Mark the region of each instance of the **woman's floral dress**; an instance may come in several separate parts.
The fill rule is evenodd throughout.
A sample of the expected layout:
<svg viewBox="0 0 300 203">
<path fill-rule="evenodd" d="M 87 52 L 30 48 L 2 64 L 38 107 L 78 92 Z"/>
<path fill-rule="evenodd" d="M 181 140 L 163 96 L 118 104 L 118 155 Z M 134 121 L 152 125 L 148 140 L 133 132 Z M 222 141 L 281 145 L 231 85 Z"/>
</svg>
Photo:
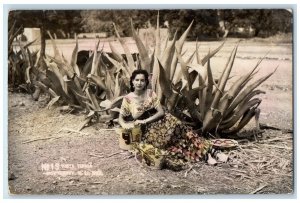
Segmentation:
<svg viewBox="0 0 300 203">
<path fill-rule="evenodd" d="M 164 117 L 157 121 L 147 124 L 145 129 L 143 129 L 142 142 L 150 144 L 159 149 L 167 150 L 167 154 L 166 165 L 170 168 L 176 170 L 182 167 L 187 161 L 194 162 L 204 159 L 207 154 L 211 149 L 212 145 L 210 141 L 204 139 L 204 138 L 193 132 L 192 128 L 184 124 L 178 119 L 169 113 L 165 113 Z M 135 101 L 133 93 L 126 95 L 123 100 L 121 108 L 120 113 L 124 118 L 132 118 L 138 115 L 142 115 L 144 112 L 151 111 L 151 109 L 156 109 L 160 103 L 156 93 L 149 89 L 146 92 L 146 97 L 145 101 L 141 104 L 139 104 Z"/>
</svg>

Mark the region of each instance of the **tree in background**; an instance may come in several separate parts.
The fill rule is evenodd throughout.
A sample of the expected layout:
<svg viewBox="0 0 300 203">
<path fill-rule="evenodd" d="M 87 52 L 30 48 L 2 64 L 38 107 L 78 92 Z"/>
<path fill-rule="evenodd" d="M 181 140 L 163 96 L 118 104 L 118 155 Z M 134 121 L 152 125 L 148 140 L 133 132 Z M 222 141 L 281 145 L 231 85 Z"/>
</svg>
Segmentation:
<svg viewBox="0 0 300 203">
<path fill-rule="evenodd" d="M 218 20 L 217 10 L 207 9 L 203 10 L 163 10 L 163 16 L 165 21 L 168 21 L 170 29 L 170 34 L 174 34 L 177 29 L 178 35 L 179 36 L 184 32 L 185 28 L 189 25 L 192 20 L 194 20 L 192 31 L 187 38 L 191 40 L 200 39 L 207 39 L 212 38 L 217 39 L 221 33 L 221 32 Z"/>
<path fill-rule="evenodd" d="M 226 28 L 231 34 L 231 36 L 236 37 L 235 28 L 240 27 L 251 27 L 255 30 L 253 36 L 258 37 L 268 37 L 276 34 L 280 32 L 285 33 L 291 32 L 292 27 L 292 23 L 291 21 L 292 17 L 292 13 L 291 13 L 285 9 L 227 9 L 223 10 L 219 10 L 220 18 L 225 21 Z"/>
<path fill-rule="evenodd" d="M 168 22 L 171 38 L 177 29 L 179 37 L 192 20 L 194 20 L 192 32 L 188 36 L 189 41 L 198 39 L 202 40 L 217 39 L 224 34 L 224 28 L 222 31 L 221 22 L 223 22 L 225 29 L 229 31 L 232 37 L 236 37 L 235 29 L 239 27 L 252 28 L 256 31 L 253 36 L 258 37 L 266 37 L 271 36 L 280 32 L 286 33 L 292 31 L 292 13 L 284 9 L 197 9 L 199 10 L 185 9 L 163 9 L 159 11 L 160 15 L 160 25 L 164 26 L 164 22 Z M 105 32 L 110 36 L 114 36 L 113 23 L 117 25 L 121 36 L 131 36 L 131 31 L 128 23 L 132 18 L 136 29 L 145 28 L 156 25 L 156 16 L 159 10 L 139 10 L 135 9 L 127 10 L 108 10 L 17 10 L 9 12 L 9 27 L 16 21 L 16 26 L 31 27 L 37 27 L 41 28 L 41 35 L 42 39 L 47 39 L 46 30 L 56 34 L 59 38 L 73 38 L 74 33 L 85 32 Z"/>
<path fill-rule="evenodd" d="M 117 25 L 121 36 L 131 36 L 131 31 L 128 25 L 128 21 L 129 23 L 131 18 L 135 23 L 136 29 L 149 27 L 149 25 L 156 25 L 156 20 L 157 10 L 85 10 L 80 12 L 82 20 L 81 23 L 83 32 L 107 32 L 108 36 L 114 35 L 113 22 Z M 147 21 L 144 19 L 150 19 Z"/>
<path fill-rule="evenodd" d="M 48 31 L 56 36 L 56 33 L 61 32 L 65 37 L 69 36 L 65 33 L 71 32 L 75 32 L 79 27 L 80 20 L 78 18 L 78 11 L 57 10 L 15 10 L 9 12 L 8 21 L 8 30 L 11 30 L 12 27 L 22 28 L 22 29 L 26 27 L 31 28 L 40 28 L 40 39 L 36 39 L 41 45 L 38 57 L 35 53 L 36 61 L 33 57 L 29 50 L 22 45 L 20 47 L 22 51 L 23 58 L 21 58 L 21 65 L 19 60 L 12 60 L 18 58 L 19 54 L 17 53 L 9 52 L 9 56 L 10 65 L 9 69 L 11 74 L 9 74 L 9 78 L 15 78 L 15 74 L 19 72 L 15 70 L 16 65 L 20 65 L 20 69 L 28 71 L 31 69 L 32 74 L 27 74 L 27 87 L 25 88 L 29 92 L 34 92 L 32 95 L 35 100 L 37 100 L 41 92 L 41 88 L 37 82 L 42 81 L 47 81 L 47 75 L 46 77 L 47 67 L 46 63 L 44 59 L 45 55 L 47 32 Z M 20 71 L 23 73 L 25 71 Z M 19 32 L 22 33 L 23 31 Z M 30 77 L 32 80 L 31 82 Z"/>
<path fill-rule="evenodd" d="M 14 10 L 9 12 L 8 21 L 8 29 L 16 22 L 16 27 L 33 27 L 40 28 L 41 46 L 40 55 L 43 56 L 45 55 L 45 47 L 46 45 L 45 40 L 48 38 L 47 33 L 48 30 L 52 33 L 65 33 L 61 35 L 67 36 L 79 31 L 79 24 L 81 21 L 80 15 L 80 11 L 72 10 L 18 10 Z"/>
<path fill-rule="evenodd" d="M 276 34 L 280 32 L 284 33 L 291 32 L 292 24 L 291 20 L 292 14 L 285 9 L 206 9 L 192 10 L 164 9 L 159 11 L 160 15 L 160 25 L 164 25 L 164 22 L 168 22 L 168 26 L 171 37 L 172 38 L 175 32 L 180 36 L 192 20 L 194 20 L 193 28 L 191 33 L 189 33 L 188 40 L 194 40 L 198 39 L 201 40 L 217 39 L 224 35 L 225 30 L 229 31 L 229 36 L 234 37 L 268 37 Z M 118 27 L 121 36 L 130 36 L 131 31 L 128 26 L 128 22 L 131 17 L 135 23 L 135 29 L 144 28 L 157 25 L 155 17 L 158 11 L 156 10 L 88 10 L 81 12 L 82 22 L 82 27 L 85 32 L 107 32 L 109 36 L 113 35 L 112 23 L 114 22 Z M 237 32 L 238 27 L 244 30 L 241 34 Z M 145 18 L 150 20 L 145 22 Z M 253 34 L 249 31 L 253 30 Z M 222 22 L 224 27 L 222 29 Z"/>
</svg>

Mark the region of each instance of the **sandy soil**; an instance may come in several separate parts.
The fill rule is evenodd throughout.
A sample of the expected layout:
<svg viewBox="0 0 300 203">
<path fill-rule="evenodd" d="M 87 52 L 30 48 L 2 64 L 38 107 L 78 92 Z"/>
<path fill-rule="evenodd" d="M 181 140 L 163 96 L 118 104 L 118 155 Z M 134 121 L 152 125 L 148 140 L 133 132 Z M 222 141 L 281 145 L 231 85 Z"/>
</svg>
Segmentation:
<svg viewBox="0 0 300 203">
<path fill-rule="evenodd" d="M 84 119 L 84 114 L 61 113 L 55 105 L 50 110 L 46 108 L 48 97 L 44 95 L 36 102 L 32 100 L 30 95 L 9 92 L 8 113 L 8 147 L 9 189 L 12 194 L 34 194 L 119 195 L 146 195 L 217 194 L 290 194 L 294 192 L 293 179 L 293 134 L 285 131 L 266 129 L 263 138 L 238 141 L 242 149 L 235 149 L 230 152 L 231 161 L 229 163 L 210 166 L 202 162 L 192 165 L 189 169 L 177 172 L 166 170 L 156 170 L 139 163 L 136 159 L 126 152 L 119 149 L 117 135 L 111 128 L 99 123 L 85 128 L 81 132 L 75 131 Z M 286 53 L 287 57 L 281 57 L 278 46 L 276 46 L 270 57 L 264 62 L 261 74 L 269 73 L 280 62 L 278 70 L 272 77 L 261 86 L 261 90 L 266 90 L 268 94 L 262 95 L 260 122 L 282 129 L 293 129 L 292 69 L 291 52 Z M 237 59 L 233 74 L 239 74 L 257 62 L 257 55 L 262 56 L 262 50 L 255 54 L 256 58 L 246 57 L 250 55 L 244 53 Z M 217 65 L 227 58 L 220 55 L 212 62 Z M 282 49 L 286 50 L 286 45 L 282 45 Z M 219 74 L 216 68 L 214 74 Z M 291 44 L 287 50 L 291 50 Z"/>
</svg>

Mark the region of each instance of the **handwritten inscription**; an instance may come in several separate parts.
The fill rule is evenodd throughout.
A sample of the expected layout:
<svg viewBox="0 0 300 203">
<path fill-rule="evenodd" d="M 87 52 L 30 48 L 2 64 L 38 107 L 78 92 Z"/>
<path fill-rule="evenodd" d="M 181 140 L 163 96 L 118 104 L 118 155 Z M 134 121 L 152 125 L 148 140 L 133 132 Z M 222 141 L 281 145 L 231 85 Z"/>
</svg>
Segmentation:
<svg viewBox="0 0 300 203">
<path fill-rule="evenodd" d="M 40 165 L 40 169 L 43 173 L 44 175 L 61 176 L 76 176 L 74 175 L 81 176 L 103 176 L 103 174 L 102 170 L 93 170 L 92 171 L 93 167 L 92 163 L 88 162 L 90 163 L 79 163 L 75 164 L 65 163 L 43 163 Z"/>
</svg>

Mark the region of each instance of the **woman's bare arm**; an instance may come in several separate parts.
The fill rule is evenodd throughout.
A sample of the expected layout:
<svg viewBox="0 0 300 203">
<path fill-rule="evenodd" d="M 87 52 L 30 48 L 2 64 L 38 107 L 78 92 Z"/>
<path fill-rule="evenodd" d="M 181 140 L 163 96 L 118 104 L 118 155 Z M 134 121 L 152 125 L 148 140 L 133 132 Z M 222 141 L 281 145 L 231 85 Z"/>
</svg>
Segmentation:
<svg viewBox="0 0 300 203">
<path fill-rule="evenodd" d="M 151 123 L 159 119 L 164 116 L 164 111 L 161 105 L 158 105 L 156 108 L 157 112 L 155 114 L 148 118 L 143 120 L 136 120 L 134 124 L 136 125 L 141 124 L 146 124 Z"/>
<path fill-rule="evenodd" d="M 120 124 L 122 128 L 126 129 L 130 129 L 134 127 L 134 123 L 132 122 L 126 122 L 124 119 L 122 114 L 119 114 L 119 124 Z"/>
</svg>

